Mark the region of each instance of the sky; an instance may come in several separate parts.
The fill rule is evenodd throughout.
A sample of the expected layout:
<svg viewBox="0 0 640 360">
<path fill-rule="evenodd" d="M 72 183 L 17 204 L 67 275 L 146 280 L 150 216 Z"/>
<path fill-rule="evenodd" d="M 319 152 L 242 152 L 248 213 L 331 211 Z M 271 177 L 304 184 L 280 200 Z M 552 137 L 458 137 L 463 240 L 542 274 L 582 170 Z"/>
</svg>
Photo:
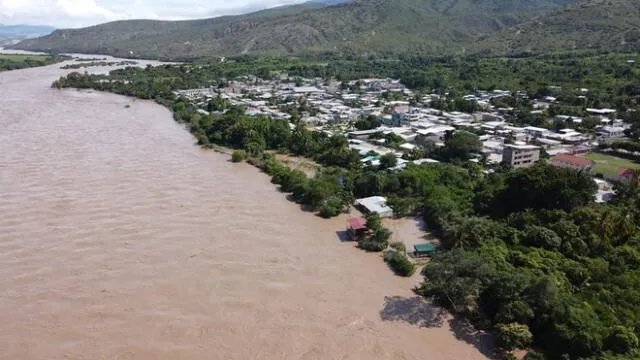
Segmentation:
<svg viewBox="0 0 640 360">
<path fill-rule="evenodd" d="M 70 28 L 87 26 L 115 20 L 128 19 L 154 19 L 177 20 L 214 17 L 218 16 L 239 14 L 277 6 L 301 3 L 306 0 L 0 0 L 0 24 L 13 25 L 19 24 L 42 25 L 50 25 L 59 28 Z"/>
</svg>

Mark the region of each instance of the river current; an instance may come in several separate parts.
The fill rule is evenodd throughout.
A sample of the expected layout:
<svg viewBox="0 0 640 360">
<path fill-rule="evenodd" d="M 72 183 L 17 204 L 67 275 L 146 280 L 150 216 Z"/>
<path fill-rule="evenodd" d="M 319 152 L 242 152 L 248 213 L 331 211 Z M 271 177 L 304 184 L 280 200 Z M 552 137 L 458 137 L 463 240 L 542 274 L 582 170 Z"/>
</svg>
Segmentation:
<svg viewBox="0 0 640 360">
<path fill-rule="evenodd" d="M 0 359 L 419 359 L 440 360 L 485 359 L 474 340 L 464 341 L 461 326 L 410 292 L 418 280 L 395 277 L 377 254 L 367 254 L 340 240 L 337 232 L 344 230 L 346 217 L 324 220 L 302 211 L 278 192 L 267 176 L 247 164 L 231 164 L 227 155 L 199 149 L 190 134 L 173 121 L 169 111 L 155 103 L 90 91 L 50 89 L 50 83 L 67 72 L 58 65 L 0 73 L 0 319 Z"/>
</svg>

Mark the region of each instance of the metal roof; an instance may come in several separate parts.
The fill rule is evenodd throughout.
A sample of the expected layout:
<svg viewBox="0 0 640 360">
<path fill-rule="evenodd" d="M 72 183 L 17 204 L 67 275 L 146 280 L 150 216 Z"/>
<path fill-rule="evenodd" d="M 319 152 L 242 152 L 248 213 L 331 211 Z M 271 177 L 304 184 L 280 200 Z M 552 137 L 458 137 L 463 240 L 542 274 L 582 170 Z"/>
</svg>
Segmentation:
<svg viewBox="0 0 640 360">
<path fill-rule="evenodd" d="M 418 244 L 414 245 L 414 250 L 417 252 L 433 252 L 436 250 L 436 246 L 434 244 L 430 243 L 425 243 L 421 244 Z"/>
<path fill-rule="evenodd" d="M 359 217 L 355 217 L 348 219 L 347 223 L 348 223 L 349 228 L 355 230 L 359 230 L 366 229 L 367 227 L 367 222 L 365 218 Z"/>
</svg>

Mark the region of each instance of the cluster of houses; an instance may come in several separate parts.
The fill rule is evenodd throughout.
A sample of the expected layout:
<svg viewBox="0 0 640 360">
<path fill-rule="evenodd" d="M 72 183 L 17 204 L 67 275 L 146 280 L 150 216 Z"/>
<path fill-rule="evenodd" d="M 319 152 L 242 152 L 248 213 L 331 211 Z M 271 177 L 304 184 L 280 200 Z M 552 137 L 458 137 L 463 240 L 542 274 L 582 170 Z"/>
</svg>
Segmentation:
<svg viewBox="0 0 640 360">
<path fill-rule="evenodd" d="M 397 80 L 389 79 L 362 79 L 345 83 L 320 79 L 291 79 L 285 74 L 274 80 L 265 80 L 250 75 L 228 83 L 224 88 L 215 87 L 177 91 L 179 95 L 189 98 L 194 104 L 202 106 L 199 111 L 203 114 L 209 114 L 204 105 L 214 98 L 226 99 L 231 105 L 244 106 L 248 115 L 262 115 L 277 119 L 291 119 L 291 114 L 287 111 L 293 107 L 306 109 L 298 115 L 310 128 L 333 135 L 346 135 L 349 139 L 349 146 L 360 154 L 363 164 L 378 167 L 382 155 L 393 154 L 397 157 L 397 165 L 390 170 L 402 169 L 410 163 L 402 154 L 418 152 L 427 142 L 436 146 L 443 146 L 446 136 L 452 132 L 471 129 L 481 135 L 482 153 L 477 155 L 476 161 L 481 158 L 488 164 L 504 163 L 517 168 L 531 166 L 542 159 L 543 154 L 551 156 L 550 164 L 593 173 L 594 162 L 580 156 L 590 152 L 604 138 L 622 138 L 629 125 L 615 118 L 615 109 L 586 109 L 589 116 L 601 122 L 593 134 L 587 134 L 568 128 L 556 131 L 534 126 L 516 126 L 508 122 L 506 114 L 514 109 L 497 108 L 491 105 L 491 99 L 513 95 L 507 90 L 479 91 L 462 98 L 477 103 L 481 111 L 470 113 L 440 111 L 430 106 L 435 99 L 441 99 L 447 95 L 430 94 L 419 97 Z M 354 130 L 353 122 L 371 115 L 380 120 L 382 126 L 367 130 Z M 548 96 L 534 101 L 534 113 L 541 113 L 552 104 L 558 102 L 555 98 Z M 584 119 L 575 116 L 557 115 L 550 122 L 557 120 L 579 125 Z M 606 179 L 610 181 L 625 181 L 629 176 L 629 169 L 620 169 L 618 176 Z M 416 164 L 438 162 L 434 159 L 423 158 L 411 161 Z M 393 145 L 387 143 L 389 133 L 397 140 Z M 609 185 L 599 184 L 602 191 L 609 191 Z M 515 95 L 525 97 L 524 92 Z"/>
</svg>

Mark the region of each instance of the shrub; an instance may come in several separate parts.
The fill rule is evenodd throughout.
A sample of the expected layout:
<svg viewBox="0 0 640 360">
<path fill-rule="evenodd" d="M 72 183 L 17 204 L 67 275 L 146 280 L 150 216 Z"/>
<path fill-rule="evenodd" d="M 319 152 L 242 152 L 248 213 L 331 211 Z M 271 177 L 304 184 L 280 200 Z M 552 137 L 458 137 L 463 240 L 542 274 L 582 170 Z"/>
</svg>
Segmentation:
<svg viewBox="0 0 640 360">
<path fill-rule="evenodd" d="M 498 345 L 507 350 L 519 349 L 523 349 L 530 345 L 533 339 L 533 336 L 527 325 L 516 323 L 512 323 L 508 324 L 498 324 L 496 327 L 498 332 L 496 340 Z"/>
<path fill-rule="evenodd" d="M 367 251 L 376 252 L 380 252 L 386 249 L 389 245 L 388 241 L 391 236 L 392 232 L 384 227 L 380 227 L 368 238 L 364 240 L 359 243 L 359 247 Z"/>
<path fill-rule="evenodd" d="M 403 254 L 406 254 L 406 245 L 402 242 L 395 242 L 390 244 L 390 247 Z"/>
<path fill-rule="evenodd" d="M 546 360 L 545 355 L 537 351 L 533 350 L 529 350 L 524 360 Z"/>
<path fill-rule="evenodd" d="M 388 246 L 388 244 L 386 243 L 382 243 L 376 242 L 369 240 L 365 240 L 360 242 L 359 242 L 358 246 L 362 249 L 371 252 L 381 252 L 385 250 Z"/>
<path fill-rule="evenodd" d="M 232 162 L 237 163 L 242 162 L 246 160 L 247 156 L 246 152 L 243 150 L 234 150 L 231 158 Z"/>
<path fill-rule="evenodd" d="M 382 220 L 380 216 L 376 213 L 370 213 L 365 215 L 365 217 L 367 221 L 367 225 L 369 229 L 375 232 L 382 228 Z"/>
<path fill-rule="evenodd" d="M 319 215 L 324 218 L 329 218 L 337 216 L 342 213 L 343 207 L 342 202 L 340 198 L 334 196 L 325 201 L 323 205 L 321 206 L 319 211 Z"/>
<path fill-rule="evenodd" d="M 408 258 L 405 254 L 394 250 L 391 250 L 384 253 L 384 261 L 388 264 L 395 274 L 399 276 L 410 277 L 415 273 L 416 267 Z"/>
</svg>

